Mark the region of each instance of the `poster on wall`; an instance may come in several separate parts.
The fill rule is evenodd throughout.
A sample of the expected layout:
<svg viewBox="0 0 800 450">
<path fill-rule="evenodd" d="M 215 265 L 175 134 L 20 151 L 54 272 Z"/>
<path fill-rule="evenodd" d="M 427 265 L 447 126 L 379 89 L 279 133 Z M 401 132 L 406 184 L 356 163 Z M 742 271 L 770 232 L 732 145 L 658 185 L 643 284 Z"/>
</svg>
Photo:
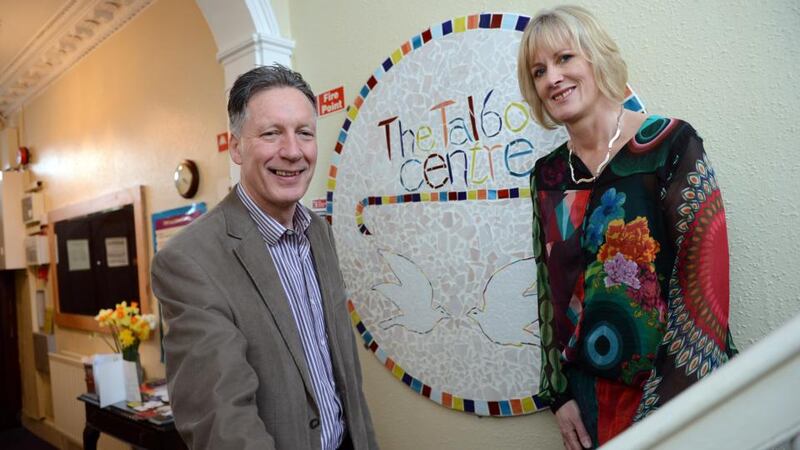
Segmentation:
<svg viewBox="0 0 800 450">
<path fill-rule="evenodd" d="M 186 206 L 159 212 L 152 214 L 151 218 L 153 237 L 154 252 L 165 245 L 168 240 L 208 210 L 204 201 Z"/>
<path fill-rule="evenodd" d="M 450 19 L 427 29 L 395 49 L 371 75 L 350 107 L 338 137 L 329 171 L 327 204 L 350 297 L 348 303 L 351 319 L 369 349 L 395 377 L 416 392 L 445 407 L 485 416 L 512 416 L 536 412 L 544 406 L 537 397 L 540 362 L 535 264 L 532 258 L 531 218 L 532 212 L 528 179 L 536 160 L 567 140 L 564 129 L 546 130 L 535 124 L 517 87 L 516 62 L 519 41 L 529 17 L 513 14 L 482 14 Z"/>
</svg>

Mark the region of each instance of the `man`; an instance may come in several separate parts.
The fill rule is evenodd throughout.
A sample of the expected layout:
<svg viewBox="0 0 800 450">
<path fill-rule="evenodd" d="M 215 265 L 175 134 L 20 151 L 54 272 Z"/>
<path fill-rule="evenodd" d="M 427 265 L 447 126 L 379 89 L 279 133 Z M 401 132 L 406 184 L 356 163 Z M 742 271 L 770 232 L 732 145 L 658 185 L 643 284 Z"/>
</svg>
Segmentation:
<svg viewBox="0 0 800 450">
<path fill-rule="evenodd" d="M 241 181 L 219 205 L 170 241 L 154 258 L 152 274 L 153 290 L 160 301 L 169 327 L 165 340 L 167 379 L 177 428 L 190 449 L 369 449 L 378 448 L 361 385 L 361 373 L 345 301 L 346 294 L 329 225 L 298 203 L 310 184 L 317 156 L 315 95 L 299 74 L 279 65 L 253 69 L 238 78 L 231 90 L 228 105 L 231 135 L 231 158 L 241 166 Z"/>
</svg>

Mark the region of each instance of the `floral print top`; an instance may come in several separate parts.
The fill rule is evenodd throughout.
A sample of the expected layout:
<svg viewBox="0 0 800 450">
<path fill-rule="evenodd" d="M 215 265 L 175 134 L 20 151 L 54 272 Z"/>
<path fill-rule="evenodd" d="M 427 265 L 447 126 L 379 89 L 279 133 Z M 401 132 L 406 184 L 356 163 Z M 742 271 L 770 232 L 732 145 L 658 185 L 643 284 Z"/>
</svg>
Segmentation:
<svg viewBox="0 0 800 450">
<path fill-rule="evenodd" d="M 687 122 L 651 115 L 594 182 L 577 185 L 571 181 L 566 144 L 538 161 L 531 178 L 534 250 L 537 266 L 542 364 L 539 395 L 556 409 L 572 397 L 564 368 L 569 365 L 590 374 L 641 388 L 644 392 L 635 419 L 640 419 L 727 360 L 735 352 L 728 328 L 729 307 L 728 248 L 725 215 L 719 189 L 699 136 Z M 592 176 L 577 156 L 572 159 L 576 179 Z"/>
</svg>

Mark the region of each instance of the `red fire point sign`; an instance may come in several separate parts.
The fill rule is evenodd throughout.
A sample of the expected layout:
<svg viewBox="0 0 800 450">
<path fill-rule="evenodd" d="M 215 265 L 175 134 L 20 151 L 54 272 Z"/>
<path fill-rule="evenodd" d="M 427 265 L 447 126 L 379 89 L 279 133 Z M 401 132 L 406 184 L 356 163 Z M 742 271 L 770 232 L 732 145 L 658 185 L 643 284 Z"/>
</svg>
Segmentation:
<svg viewBox="0 0 800 450">
<path fill-rule="evenodd" d="M 323 116 L 344 109 L 344 89 L 342 85 L 338 87 L 320 94 L 317 99 L 319 116 Z"/>
<path fill-rule="evenodd" d="M 218 152 L 222 152 L 228 150 L 229 144 L 229 136 L 227 132 L 224 132 L 217 135 L 217 138 Z"/>
</svg>

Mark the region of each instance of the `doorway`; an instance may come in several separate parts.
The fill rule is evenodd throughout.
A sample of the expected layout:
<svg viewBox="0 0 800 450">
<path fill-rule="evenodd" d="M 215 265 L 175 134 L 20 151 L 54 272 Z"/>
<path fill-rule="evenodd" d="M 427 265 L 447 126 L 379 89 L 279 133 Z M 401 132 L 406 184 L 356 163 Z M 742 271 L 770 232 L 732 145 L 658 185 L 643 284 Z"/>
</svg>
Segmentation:
<svg viewBox="0 0 800 450">
<path fill-rule="evenodd" d="M 21 390 L 19 352 L 19 340 L 17 331 L 16 300 L 14 272 L 9 270 L 0 271 L 0 430 L 19 427 L 20 423 L 21 403 Z"/>
</svg>

